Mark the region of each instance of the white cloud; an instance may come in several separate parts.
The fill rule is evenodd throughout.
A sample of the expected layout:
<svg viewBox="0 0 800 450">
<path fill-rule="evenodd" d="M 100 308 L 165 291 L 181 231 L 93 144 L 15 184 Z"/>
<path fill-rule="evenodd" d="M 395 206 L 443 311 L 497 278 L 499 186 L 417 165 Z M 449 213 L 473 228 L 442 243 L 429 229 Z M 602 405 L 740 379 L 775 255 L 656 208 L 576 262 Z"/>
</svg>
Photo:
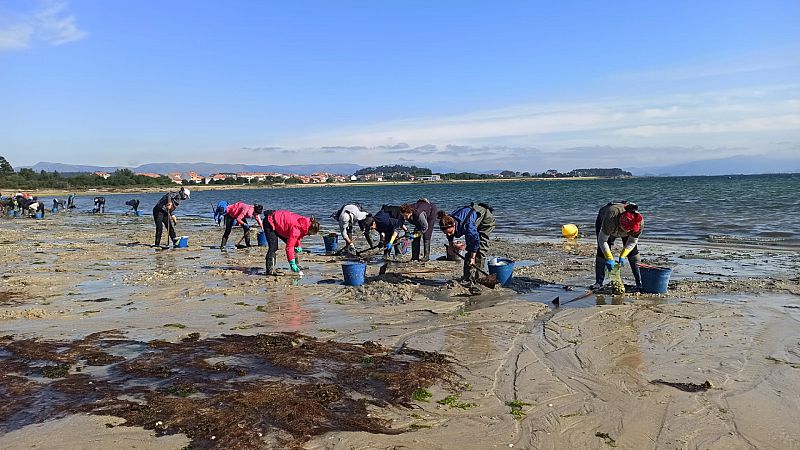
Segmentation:
<svg viewBox="0 0 800 450">
<path fill-rule="evenodd" d="M 45 2 L 40 9 L 30 12 L 18 14 L 12 18 L 0 23 L 0 50 L 19 50 L 27 48 L 38 42 L 50 45 L 59 45 L 80 40 L 87 36 L 87 33 L 79 28 L 75 16 L 70 14 L 66 10 L 66 3 L 58 1 Z"/>
</svg>

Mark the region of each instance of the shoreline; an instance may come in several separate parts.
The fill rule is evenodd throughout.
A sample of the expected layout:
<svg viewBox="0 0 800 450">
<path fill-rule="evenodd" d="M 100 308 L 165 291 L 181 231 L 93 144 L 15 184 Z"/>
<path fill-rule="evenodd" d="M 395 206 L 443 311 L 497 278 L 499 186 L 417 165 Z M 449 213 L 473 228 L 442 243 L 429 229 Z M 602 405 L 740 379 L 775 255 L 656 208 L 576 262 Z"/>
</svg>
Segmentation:
<svg viewBox="0 0 800 450">
<path fill-rule="evenodd" d="M 435 182 L 411 181 L 389 181 L 379 182 L 375 181 L 363 182 L 295 184 L 285 185 L 261 185 L 257 184 L 223 185 L 190 184 L 185 186 L 191 190 L 206 191 L 223 190 L 277 189 L 316 188 L 340 187 L 399 185 L 438 185 L 447 184 L 525 182 L 543 182 L 572 180 L 577 181 L 622 179 L 617 177 L 572 177 L 568 178 L 510 178 L 463 180 L 446 180 Z M 142 193 L 165 192 L 179 189 L 182 185 L 175 184 L 171 186 L 145 187 L 102 187 L 67 190 L 47 189 L 25 191 L 30 194 L 40 196 L 66 196 L 72 193 L 79 195 L 106 195 L 132 193 Z M 0 188 L 0 192 L 18 190 L 6 188 Z M 633 179 L 638 177 L 626 177 L 623 179 Z"/>
</svg>

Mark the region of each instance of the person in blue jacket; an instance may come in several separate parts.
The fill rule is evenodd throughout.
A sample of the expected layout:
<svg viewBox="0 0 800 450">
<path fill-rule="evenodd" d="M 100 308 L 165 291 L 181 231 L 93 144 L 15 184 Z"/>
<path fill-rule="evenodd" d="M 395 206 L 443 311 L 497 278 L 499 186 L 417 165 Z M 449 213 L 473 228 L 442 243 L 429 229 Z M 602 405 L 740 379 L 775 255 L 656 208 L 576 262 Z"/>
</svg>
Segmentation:
<svg viewBox="0 0 800 450">
<path fill-rule="evenodd" d="M 218 227 L 221 227 L 221 223 L 225 220 L 225 216 L 228 205 L 228 201 L 221 200 L 217 204 L 214 210 L 214 220 Z"/>
<path fill-rule="evenodd" d="M 466 255 L 464 259 L 464 270 L 462 280 L 467 281 L 475 279 L 474 268 L 482 268 L 489 248 L 489 238 L 496 226 L 492 208 L 484 203 L 473 204 L 460 208 L 448 215 L 442 211 L 438 212 L 439 225 L 442 232 L 447 236 L 450 246 L 454 246 L 454 239 L 463 236 L 466 242 Z"/>
</svg>

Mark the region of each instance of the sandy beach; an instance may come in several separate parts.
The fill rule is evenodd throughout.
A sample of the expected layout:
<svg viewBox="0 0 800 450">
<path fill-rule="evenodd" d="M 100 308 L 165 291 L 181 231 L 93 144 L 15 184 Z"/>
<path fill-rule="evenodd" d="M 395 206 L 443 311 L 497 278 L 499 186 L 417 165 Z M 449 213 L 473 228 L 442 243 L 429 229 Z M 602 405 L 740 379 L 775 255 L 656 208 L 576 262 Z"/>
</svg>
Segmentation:
<svg viewBox="0 0 800 450">
<path fill-rule="evenodd" d="M 0 429 L 2 449 L 38 448 L 306 448 L 313 449 L 410 448 L 420 449 L 471 448 L 800 448 L 797 414 L 800 406 L 800 263 L 796 250 L 640 241 L 645 263 L 675 267 L 667 295 L 584 295 L 593 278 L 595 244 L 591 238 L 523 243 L 494 239 L 490 254 L 513 258 L 519 262 L 511 285 L 472 292 L 453 281 L 461 270 L 457 262 L 391 263 L 381 276 L 381 257 L 368 265 L 366 286 L 355 288 L 342 286 L 341 258 L 325 254 L 320 236 L 305 238 L 304 278 L 263 276 L 265 248 L 219 251 L 221 230 L 198 218 L 180 219 L 179 232 L 190 236 L 190 248 L 160 251 L 150 248 L 154 228 L 150 217 L 59 213 L 38 221 L 28 219 L 2 220 L 3 277 L 0 286 Z"/>
</svg>

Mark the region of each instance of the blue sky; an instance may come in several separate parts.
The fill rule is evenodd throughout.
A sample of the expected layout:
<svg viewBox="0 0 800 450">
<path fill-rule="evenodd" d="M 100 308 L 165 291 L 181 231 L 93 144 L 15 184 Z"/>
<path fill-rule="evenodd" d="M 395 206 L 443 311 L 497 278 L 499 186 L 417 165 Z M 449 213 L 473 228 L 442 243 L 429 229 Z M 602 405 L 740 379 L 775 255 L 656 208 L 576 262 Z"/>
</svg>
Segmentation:
<svg viewBox="0 0 800 450">
<path fill-rule="evenodd" d="M 50 161 L 106 165 L 135 165 L 148 162 L 226 162 L 264 164 L 350 162 L 368 165 L 402 161 L 472 169 L 514 168 L 525 170 L 595 166 L 646 167 L 742 154 L 800 160 L 800 1 L 543 2 L 394 2 L 128 1 L 76 0 L 68 1 L 4 0 L 0 5 L 0 150 L 15 166 Z"/>
</svg>

